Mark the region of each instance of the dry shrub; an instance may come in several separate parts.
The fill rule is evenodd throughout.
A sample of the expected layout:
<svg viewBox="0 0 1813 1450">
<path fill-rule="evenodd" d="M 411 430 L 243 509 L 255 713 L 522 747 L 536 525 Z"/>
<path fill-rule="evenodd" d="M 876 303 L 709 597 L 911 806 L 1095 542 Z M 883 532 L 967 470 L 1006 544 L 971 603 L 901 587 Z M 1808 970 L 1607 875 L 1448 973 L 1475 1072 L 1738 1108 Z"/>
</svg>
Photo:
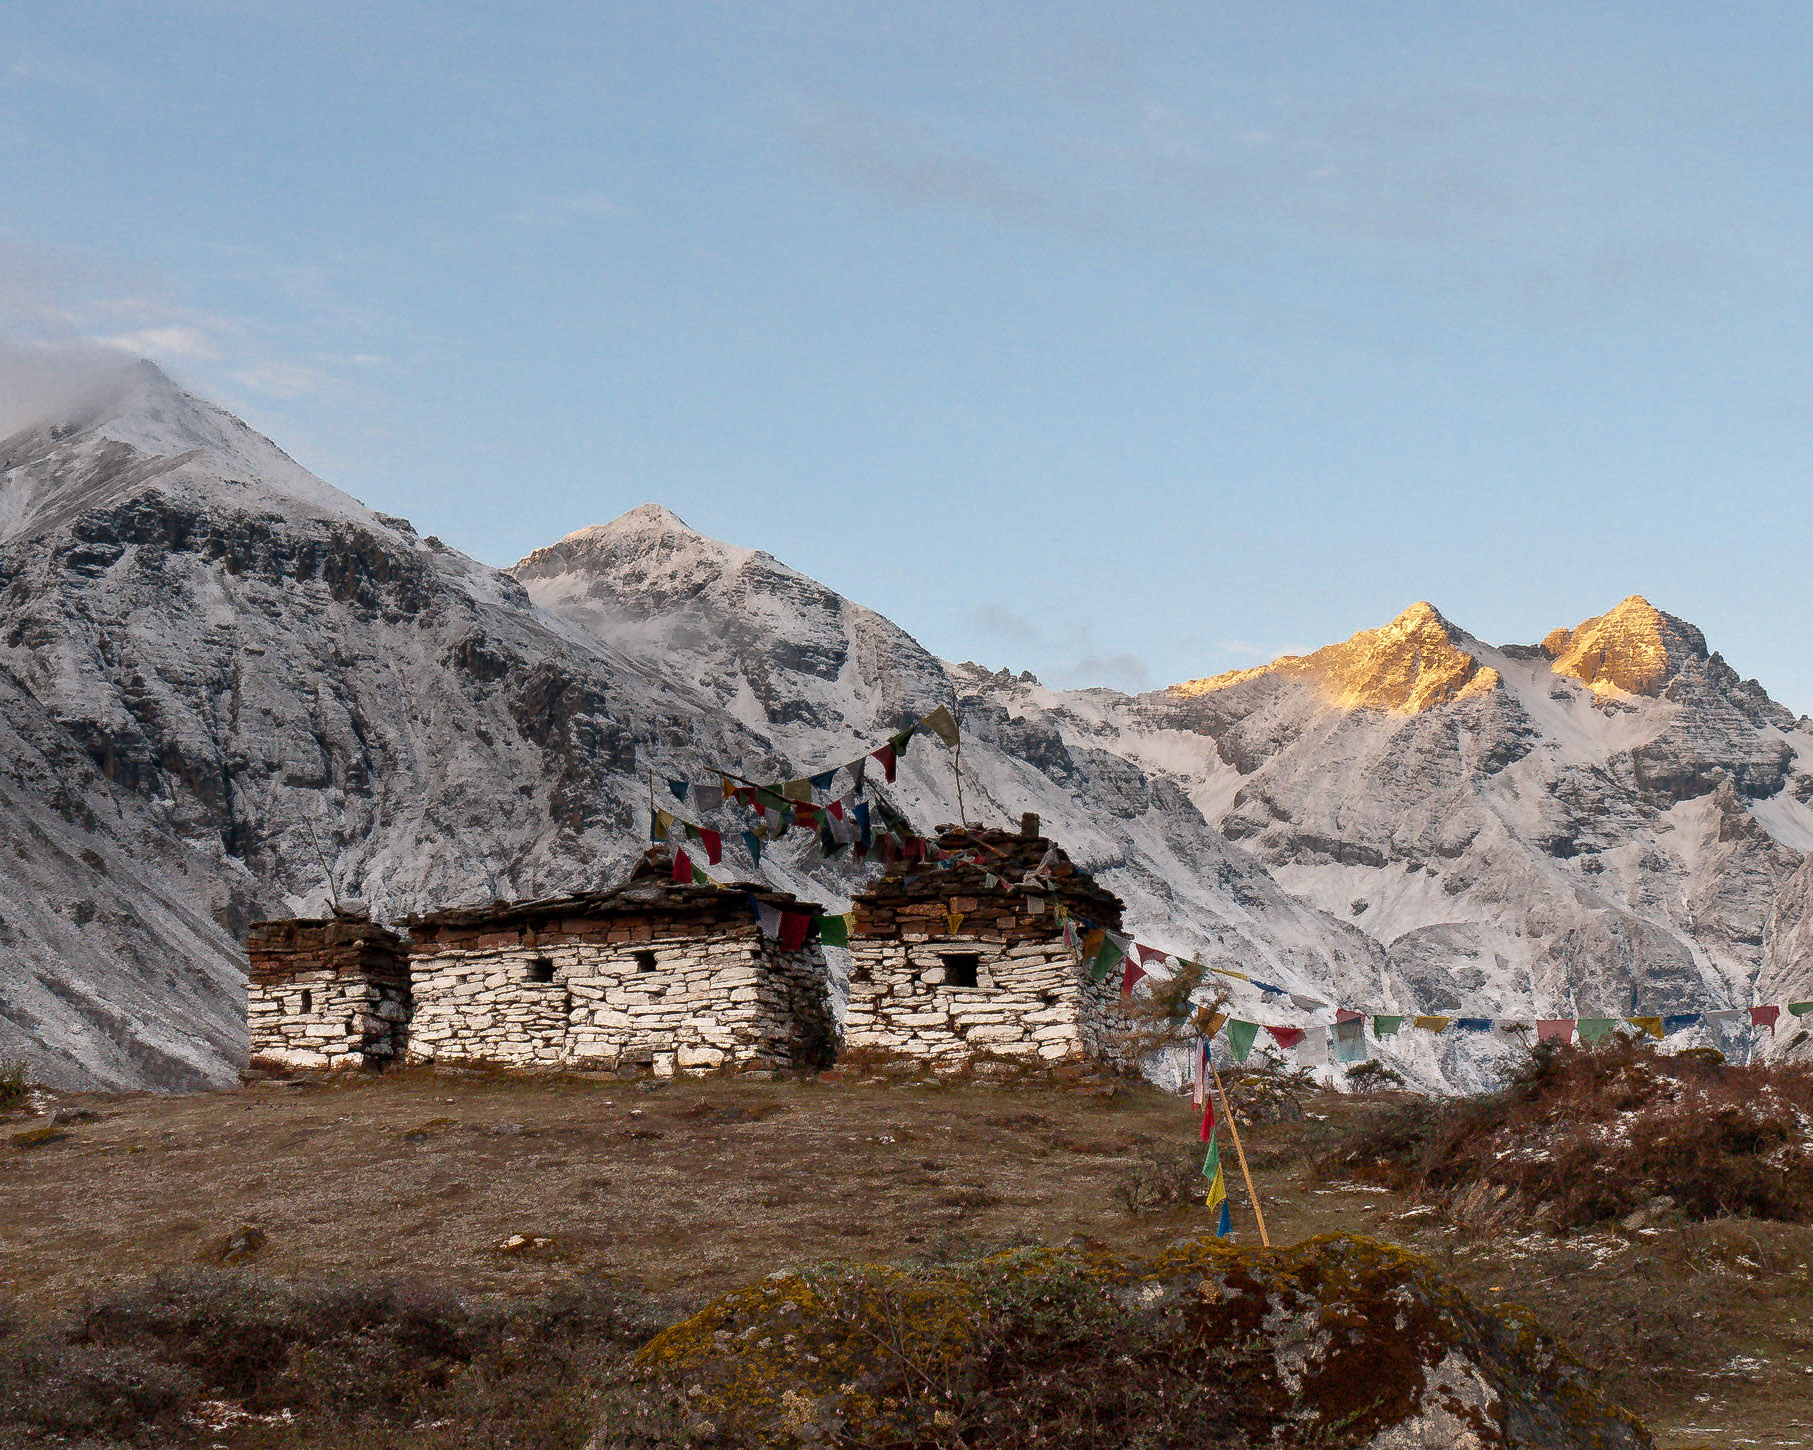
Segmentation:
<svg viewBox="0 0 1813 1450">
<path fill-rule="evenodd" d="M 1800 1116 L 1813 1111 L 1813 1068 L 1781 1064 L 1729 1065 L 1712 1053 L 1660 1054 L 1630 1039 L 1595 1046 L 1542 1044 L 1504 1090 L 1478 1098 L 1390 1105 L 1361 1116 L 1316 1163 L 1325 1174 L 1369 1179 L 1443 1205 L 1463 1217 L 1524 1217 L 1561 1227 L 1582 1227 L 1623 1217 L 1660 1196 L 1671 1198 L 1676 1211 L 1695 1221 L 1736 1214 L 1793 1223 L 1813 1222 L 1813 1155 Z"/>
<path fill-rule="evenodd" d="M 511 1445 L 578 1448 L 590 1433 L 590 1399 L 596 1381 L 660 1326 L 646 1305 L 615 1285 L 583 1280 L 530 1300 L 469 1300 L 447 1291 L 394 1283 L 293 1284 L 224 1271 L 196 1271 L 113 1292 L 90 1303 L 73 1321 L 0 1339 L 0 1443 L 57 1438 L 95 1444 L 182 1444 L 193 1438 L 192 1416 L 204 1402 L 222 1402 L 269 1421 L 259 1444 L 309 1446 L 410 1444 L 455 1447 L 491 1445 L 505 1428 Z"/>
<path fill-rule="evenodd" d="M 31 1088 L 29 1076 L 29 1066 L 24 1060 L 0 1060 L 0 1112 L 8 1112 L 20 1107 L 29 1100 Z"/>
<path fill-rule="evenodd" d="M 1198 1147 L 1149 1148 L 1130 1163 L 1115 1185 L 1114 1195 L 1129 1214 L 1172 1211 L 1192 1202 L 1201 1202 L 1209 1186 L 1201 1174 L 1203 1150 Z"/>
</svg>

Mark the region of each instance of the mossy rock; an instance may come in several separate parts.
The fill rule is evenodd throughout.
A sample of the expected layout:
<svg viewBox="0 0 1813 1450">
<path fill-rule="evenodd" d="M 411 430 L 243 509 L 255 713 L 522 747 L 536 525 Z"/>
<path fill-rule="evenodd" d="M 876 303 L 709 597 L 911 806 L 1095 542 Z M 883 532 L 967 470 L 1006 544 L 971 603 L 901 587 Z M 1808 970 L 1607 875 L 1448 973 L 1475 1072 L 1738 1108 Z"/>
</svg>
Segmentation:
<svg viewBox="0 0 1813 1450">
<path fill-rule="evenodd" d="M 1098 1248 L 1014 1250 L 965 1265 L 930 1267 L 867 1266 L 781 1274 L 723 1297 L 649 1341 L 608 1399 L 594 1450 L 641 1445 L 927 1447 L 1117 1446 L 1117 1450 L 1257 1446 L 1382 1450 L 1648 1450 L 1652 1440 L 1635 1419 L 1603 1398 L 1579 1366 L 1522 1311 L 1479 1309 L 1417 1256 L 1369 1239 L 1333 1234 L 1279 1250 L 1238 1249 L 1212 1240 L 1186 1241 L 1148 1260 L 1122 1258 Z"/>
<path fill-rule="evenodd" d="M 10 1135 L 12 1144 L 19 1149 L 29 1149 L 47 1146 L 67 1140 L 73 1135 L 64 1128 L 54 1125 L 46 1125 Z"/>
</svg>

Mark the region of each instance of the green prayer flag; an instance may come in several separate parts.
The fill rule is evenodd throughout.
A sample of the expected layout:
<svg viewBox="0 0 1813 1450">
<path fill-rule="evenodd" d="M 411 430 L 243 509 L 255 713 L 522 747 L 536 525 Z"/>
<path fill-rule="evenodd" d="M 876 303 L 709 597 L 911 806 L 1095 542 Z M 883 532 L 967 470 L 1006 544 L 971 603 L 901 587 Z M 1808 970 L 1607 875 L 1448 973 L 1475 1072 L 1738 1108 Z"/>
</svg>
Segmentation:
<svg viewBox="0 0 1813 1450">
<path fill-rule="evenodd" d="M 1798 1002 L 1788 1002 L 1787 1009 L 1790 1013 L 1798 1017 L 1804 1016 L 1813 1011 L 1813 1001 L 1802 1001 Z"/>
<path fill-rule="evenodd" d="M 691 877 L 694 885 L 714 885 L 713 881 L 701 867 L 694 862 L 691 866 Z"/>
<path fill-rule="evenodd" d="M 1221 1171 L 1221 1166 L 1218 1137 L 1212 1137 L 1205 1158 L 1202 1169 L 1202 1177 L 1212 1181 Z"/>
<path fill-rule="evenodd" d="M 849 914 L 832 916 L 828 915 L 821 918 L 820 929 L 820 941 L 827 946 L 848 947 L 848 932 L 851 918 Z"/>
<path fill-rule="evenodd" d="M 1610 1035 L 1616 1024 L 1617 1019 L 1603 1018 L 1579 1018 L 1577 1025 L 1577 1030 L 1580 1040 L 1585 1043 L 1594 1044 L 1603 1040 Z"/>
<path fill-rule="evenodd" d="M 919 724 L 935 733 L 947 746 L 955 747 L 960 739 L 957 722 L 948 707 L 941 705 L 924 717 Z"/>
<path fill-rule="evenodd" d="M 1240 1020 L 1230 1020 L 1226 1025 L 1226 1034 L 1231 1054 L 1235 1062 L 1244 1062 L 1250 1054 L 1259 1028 L 1259 1024 Z"/>
<path fill-rule="evenodd" d="M 690 841 L 697 841 L 701 840 L 700 828 L 695 824 L 690 822 L 682 822 L 685 838 Z"/>
<path fill-rule="evenodd" d="M 1395 1035 L 1401 1026 L 1404 1019 L 1402 1015 L 1373 1015 L 1373 1028 L 1375 1037 L 1384 1038 Z"/>
<path fill-rule="evenodd" d="M 1116 965 L 1124 959 L 1126 953 L 1115 941 L 1112 936 L 1105 935 L 1101 946 L 1096 955 L 1091 972 L 1092 980 L 1102 981 Z"/>
</svg>

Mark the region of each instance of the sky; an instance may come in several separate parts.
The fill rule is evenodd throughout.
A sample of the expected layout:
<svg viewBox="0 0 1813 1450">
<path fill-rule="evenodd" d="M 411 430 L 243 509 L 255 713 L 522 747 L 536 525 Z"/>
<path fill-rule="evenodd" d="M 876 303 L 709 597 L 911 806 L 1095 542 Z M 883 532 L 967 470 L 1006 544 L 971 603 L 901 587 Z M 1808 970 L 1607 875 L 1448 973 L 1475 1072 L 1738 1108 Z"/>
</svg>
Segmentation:
<svg viewBox="0 0 1813 1450">
<path fill-rule="evenodd" d="M 30 359 L 97 345 L 151 357 L 344 489 L 495 565 L 653 499 L 706 534 L 764 550 L 889 616 L 945 658 L 1032 671 L 1049 684 L 1148 688 L 1308 649 L 1382 623 L 1419 598 L 1488 642 L 1532 642 L 1637 593 L 1704 628 L 1712 647 L 1794 709 L 1812 712 L 1813 100 L 1813 11 L 1804 6 L 1598 3 L 906 4 L 313 3 L 309 0 L 0 0 L 0 336 Z"/>
</svg>

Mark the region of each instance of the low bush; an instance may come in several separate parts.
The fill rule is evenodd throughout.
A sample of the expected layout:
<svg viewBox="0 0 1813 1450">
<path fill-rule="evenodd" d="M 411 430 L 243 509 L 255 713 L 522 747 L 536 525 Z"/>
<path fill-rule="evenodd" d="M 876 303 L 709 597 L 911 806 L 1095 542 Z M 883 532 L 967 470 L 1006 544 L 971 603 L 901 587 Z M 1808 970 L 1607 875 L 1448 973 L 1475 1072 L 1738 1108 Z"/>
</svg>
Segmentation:
<svg viewBox="0 0 1813 1450">
<path fill-rule="evenodd" d="M 28 1064 L 22 1060 L 0 1060 L 0 1113 L 11 1111 L 23 1105 L 29 1099 L 31 1088 Z"/>
<path fill-rule="evenodd" d="M 581 1447 L 589 1435 L 595 1381 L 660 1326 L 642 1300 L 604 1282 L 582 1281 L 530 1300 L 469 1300 L 447 1291 L 395 1283 L 292 1284 L 226 1271 L 196 1271 L 113 1292 L 90 1303 L 72 1321 L 0 1338 L 0 1443 L 59 1439 L 97 1445 L 186 1444 L 220 1411 L 260 1424 L 260 1445 L 425 1445 L 460 1447 L 507 1443 L 527 1447 Z"/>
<path fill-rule="evenodd" d="M 1357 1117 L 1316 1162 L 1323 1174 L 1375 1181 L 1442 1205 L 1463 1219 L 1524 1217 L 1558 1227 L 1580 1227 L 1620 1219 L 1661 1198 L 1690 1220 L 1739 1215 L 1797 1223 L 1813 1222 L 1813 1147 L 1802 1124 L 1813 1110 L 1813 1069 L 1781 1064 L 1730 1065 L 1710 1052 L 1667 1055 L 1622 1038 L 1596 1047 L 1541 1045 L 1503 1091 L 1475 1098 L 1381 1106 Z"/>
</svg>

